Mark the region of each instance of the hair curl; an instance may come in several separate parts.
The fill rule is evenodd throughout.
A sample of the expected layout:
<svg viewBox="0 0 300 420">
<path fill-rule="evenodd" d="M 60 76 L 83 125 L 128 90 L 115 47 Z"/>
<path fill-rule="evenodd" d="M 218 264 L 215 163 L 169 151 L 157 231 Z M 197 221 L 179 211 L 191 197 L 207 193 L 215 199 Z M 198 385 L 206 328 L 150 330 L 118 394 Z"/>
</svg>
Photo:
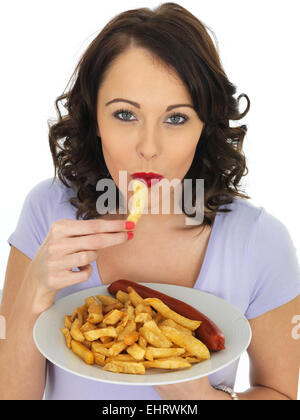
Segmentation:
<svg viewBox="0 0 300 420">
<path fill-rule="evenodd" d="M 217 50 L 208 33 L 205 25 L 186 9 L 176 3 L 166 2 L 154 9 L 144 8 L 129 10 L 119 14 L 110 21 L 89 45 L 79 61 L 69 81 L 74 80 L 73 86 L 56 99 L 55 104 L 59 119 L 51 125 L 48 120 L 49 132 L 49 143 L 54 165 L 54 181 L 56 173 L 65 186 L 75 188 L 77 196 L 68 199 L 77 209 L 76 217 L 86 219 L 99 217 L 96 208 L 96 201 L 100 194 L 95 189 L 98 180 L 106 177 L 111 178 L 103 157 L 101 140 L 97 135 L 97 93 L 114 59 L 133 46 L 145 48 L 157 59 L 176 71 L 190 93 L 196 111 L 199 117 L 205 124 L 198 142 L 194 158 L 190 168 L 184 179 L 193 179 L 192 198 L 192 205 L 195 205 L 196 195 L 194 185 L 196 178 L 204 180 L 204 204 L 205 208 L 203 224 L 211 225 L 216 213 L 232 211 L 226 207 L 219 209 L 221 205 L 232 203 L 235 197 L 252 198 L 240 192 L 239 183 L 242 177 L 248 174 L 245 157 L 242 150 L 243 142 L 247 129 L 246 125 L 230 127 L 228 122 L 239 120 L 247 114 L 250 107 L 250 101 L 247 95 L 242 94 L 235 100 L 236 87 L 228 79 L 222 67 Z M 245 111 L 241 114 L 239 110 L 239 99 L 245 97 L 248 103 Z M 68 114 L 62 116 L 58 104 L 61 101 Z M 117 190 L 117 209 L 119 195 Z"/>
</svg>

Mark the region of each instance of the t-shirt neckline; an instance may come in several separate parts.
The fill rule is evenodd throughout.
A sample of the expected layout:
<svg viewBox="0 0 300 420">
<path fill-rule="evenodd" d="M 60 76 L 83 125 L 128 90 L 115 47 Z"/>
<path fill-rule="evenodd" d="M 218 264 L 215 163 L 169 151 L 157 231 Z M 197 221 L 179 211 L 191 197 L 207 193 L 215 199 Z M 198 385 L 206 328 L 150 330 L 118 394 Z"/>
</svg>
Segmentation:
<svg viewBox="0 0 300 420">
<path fill-rule="evenodd" d="M 221 214 L 217 213 L 214 219 L 212 226 L 212 228 L 207 247 L 203 262 L 198 276 L 196 281 L 193 287 L 194 289 L 198 289 L 199 287 L 200 281 L 205 277 L 211 256 L 213 245 L 214 244 L 217 227 L 218 221 L 220 215 Z M 96 270 L 98 283 L 99 282 L 102 286 L 104 285 L 101 278 L 98 268 L 96 259 L 93 263 Z M 109 285 L 108 283 L 107 286 Z"/>
<path fill-rule="evenodd" d="M 213 245 L 215 241 L 215 237 L 217 228 L 218 221 L 220 214 L 216 213 L 212 226 L 212 228 L 208 243 L 203 262 L 201 266 L 199 274 L 195 283 L 193 287 L 194 289 L 198 289 L 202 279 L 205 278 L 206 273 L 210 262 Z"/>
</svg>

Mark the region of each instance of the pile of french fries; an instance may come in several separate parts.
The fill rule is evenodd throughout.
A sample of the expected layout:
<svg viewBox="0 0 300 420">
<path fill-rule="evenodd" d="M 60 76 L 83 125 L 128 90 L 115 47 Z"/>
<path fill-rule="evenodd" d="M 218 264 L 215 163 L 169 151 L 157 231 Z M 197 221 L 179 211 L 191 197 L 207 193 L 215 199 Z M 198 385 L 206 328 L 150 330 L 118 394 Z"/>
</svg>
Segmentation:
<svg viewBox="0 0 300 420">
<path fill-rule="evenodd" d="M 210 358 L 209 350 L 195 335 L 195 331 L 202 322 L 189 319 L 172 310 L 159 299 L 155 298 L 143 299 L 132 287 L 128 287 L 127 292 L 117 291 L 116 298 L 105 295 L 99 295 L 87 297 L 82 307 L 77 307 L 72 315 L 66 315 L 64 319 L 64 326 L 61 330 L 65 337 L 66 345 L 88 365 L 98 364 L 106 371 L 119 373 L 138 374 L 145 374 L 147 369 L 153 368 L 168 369 L 177 369 L 190 368 L 192 364 L 201 362 Z"/>
</svg>

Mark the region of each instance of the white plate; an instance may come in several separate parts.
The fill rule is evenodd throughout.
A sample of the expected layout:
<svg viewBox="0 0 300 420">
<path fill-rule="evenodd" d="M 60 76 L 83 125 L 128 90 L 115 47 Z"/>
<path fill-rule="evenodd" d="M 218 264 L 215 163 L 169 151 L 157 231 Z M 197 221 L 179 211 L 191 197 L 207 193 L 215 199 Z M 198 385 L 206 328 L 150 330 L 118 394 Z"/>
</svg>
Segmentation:
<svg viewBox="0 0 300 420">
<path fill-rule="evenodd" d="M 123 374 L 104 371 L 100 365 L 87 365 L 66 346 L 64 335 L 60 331 L 64 323 L 64 316 L 72 314 L 76 307 L 83 305 L 86 297 L 104 294 L 111 296 L 107 290 L 108 285 L 85 289 L 62 298 L 40 315 L 35 324 L 33 331 L 33 335 L 36 346 L 43 355 L 55 365 L 69 372 L 91 380 L 123 385 L 159 385 L 170 384 L 188 381 L 207 376 L 227 366 L 237 359 L 247 348 L 251 340 L 251 329 L 247 320 L 239 310 L 224 300 L 211 294 L 195 289 L 175 285 L 152 283 L 144 283 L 142 284 L 181 300 L 199 310 L 213 321 L 224 332 L 226 349 L 218 352 L 211 352 L 211 359 L 197 364 L 193 364 L 191 368 L 178 370 L 147 369 L 145 375 Z"/>
</svg>

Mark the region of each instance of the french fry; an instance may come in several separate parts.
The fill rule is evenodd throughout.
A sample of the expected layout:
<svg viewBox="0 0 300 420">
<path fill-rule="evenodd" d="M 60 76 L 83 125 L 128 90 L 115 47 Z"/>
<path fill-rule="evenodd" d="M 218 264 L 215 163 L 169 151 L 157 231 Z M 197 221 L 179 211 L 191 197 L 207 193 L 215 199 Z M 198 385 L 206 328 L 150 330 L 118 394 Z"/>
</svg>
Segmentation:
<svg viewBox="0 0 300 420">
<path fill-rule="evenodd" d="M 120 302 L 116 302 L 118 303 L 108 304 L 110 305 L 105 305 L 103 308 L 103 313 L 107 313 L 115 309 L 121 309 L 123 308 L 123 304 Z"/>
<path fill-rule="evenodd" d="M 94 301 L 89 305 L 87 310 L 89 314 L 93 313 L 98 314 L 102 314 L 102 304 L 100 304 L 96 301 Z"/>
<path fill-rule="evenodd" d="M 145 348 L 145 353 L 144 358 L 150 361 L 153 361 L 154 359 L 154 357 L 153 352 L 151 348 L 148 348 L 151 346 L 149 346 Z"/>
<path fill-rule="evenodd" d="M 121 319 L 125 317 L 125 314 L 119 310 L 115 309 L 114 309 L 104 316 L 103 321 L 104 324 L 110 325 L 114 325 L 118 323 Z"/>
<path fill-rule="evenodd" d="M 149 303 L 156 310 L 162 315 L 166 318 L 174 321 L 180 325 L 187 328 L 191 330 L 195 330 L 196 329 L 200 326 L 201 322 L 202 321 L 191 320 L 179 314 L 172 310 L 159 299 L 157 298 L 148 298 L 144 301 Z"/>
<path fill-rule="evenodd" d="M 141 362 L 144 364 L 145 368 L 153 368 L 172 369 L 176 369 L 187 368 L 191 367 L 191 364 L 184 359 L 180 357 L 173 357 L 175 358 L 159 359 L 151 361 L 147 361 Z"/>
<path fill-rule="evenodd" d="M 94 341 L 102 337 L 117 337 L 117 335 L 116 331 L 114 327 L 108 327 L 106 328 L 102 328 L 88 331 L 84 333 L 83 334 L 85 338 L 89 341 Z"/>
<path fill-rule="evenodd" d="M 129 298 L 128 293 L 127 293 L 123 291 L 119 290 L 116 295 L 117 301 L 118 299 L 121 303 L 125 304 L 128 300 Z"/>
<path fill-rule="evenodd" d="M 92 342 L 89 341 L 85 339 L 82 344 L 90 350 L 91 350 L 91 348 Z"/>
<path fill-rule="evenodd" d="M 92 330 L 97 329 L 96 325 L 93 324 L 87 321 L 80 327 L 80 330 L 82 333 L 85 332 Z"/>
<path fill-rule="evenodd" d="M 119 341 L 123 341 L 126 335 L 128 334 L 136 331 L 136 325 L 135 321 L 131 320 L 129 320 L 126 326 L 122 332 L 118 335 L 117 340 Z"/>
<path fill-rule="evenodd" d="M 187 362 L 192 364 L 194 363 L 198 363 L 204 361 L 205 359 L 198 358 L 190 356 L 186 357 L 183 358 L 187 361 Z"/>
<path fill-rule="evenodd" d="M 210 354 L 208 348 L 198 339 L 193 336 L 189 335 L 178 330 L 174 328 L 165 325 L 160 327 L 160 328 L 164 335 L 170 339 L 174 343 L 179 346 L 184 348 L 192 355 L 200 359 L 205 359 L 205 360 L 210 358 Z"/>
<path fill-rule="evenodd" d="M 146 202 L 146 198 L 148 194 L 148 189 L 145 183 L 137 179 L 135 179 L 132 184 L 133 190 L 133 200 L 131 209 L 129 214 L 126 220 L 128 221 L 132 221 L 136 224 L 140 218 L 143 212 Z"/>
<path fill-rule="evenodd" d="M 153 319 L 156 323 L 158 326 L 161 322 L 165 321 L 165 317 L 164 317 L 158 312 L 154 314 Z"/>
<path fill-rule="evenodd" d="M 97 299 L 93 296 L 89 296 L 91 297 L 85 298 L 85 303 L 87 306 L 88 307 L 94 303 L 98 303 Z"/>
<path fill-rule="evenodd" d="M 136 307 L 135 308 L 135 314 L 137 315 L 141 313 L 148 313 L 152 319 L 154 313 L 149 304 L 143 303 L 138 303 Z"/>
<path fill-rule="evenodd" d="M 132 345 L 137 341 L 139 337 L 139 333 L 136 331 L 129 333 L 125 335 L 124 339 L 124 343 L 127 345 L 131 346 Z"/>
<path fill-rule="evenodd" d="M 94 360 L 96 364 L 101 366 L 104 367 L 105 365 L 105 359 L 106 359 L 105 355 L 98 353 L 94 353 Z"/>
<path fill-rule="evenodd" d="M 144 327 L 143 328 L 152 330 L 156 335 L 159 339 L 160 346 L 155 345 L 155 347 L 166 347 L 168 348 L 172 346 L 173 342 L 166 337 L 162 332 L 155 322 L 156 321 L 151 320 L 144 323 Z"/>
<path fill-rule="evenodd" d="M 64 318 L 64 325 L 66 329 L 67 327 L 70 331 L 72 324 L 71 316 L 70 315 L 66 315 Z"/>
<path fill-rule="evenodd" d="M 145 350 L 137 344 L 136 343 L 131 346 L 127 347 L 126 351 L 127 351 L 128 355 L 129 354 L 137 360 L 141 360 L 143 359 L 145 354 Z"/>
<path fill-rule="evenodd" d="M 129 316 L 126 312 L 125 315 L 121 320 L 119 324 L 119 326 L 121 326 L 125 328 L 129 320 Z"/>
<path fill-rule="evenodd" d="M 88 322 L 93 324 L 97 324 L 101 322 L 103 318 L 103 314 L 90 313 L 88 316 L 87 320 Z"/>
<path fill-rule="evenodd" d="M 83 323 L 86 322 L 86 321 L 88 317 L 88 306 L 85 302 L 80 308 L 82 313 L 83 321 Z"/>
<path fill-rule="evenodd" d="M 127 308 L 127 313 L 129 320 L 135 320 L 135 310 L 134 305 L 133 307 L 130 303 Z"/>
<path fill-rule="evenodd" d="M 61 332 L 64 334 L 67 347 L 70 348 L 71 348 L 71 344 L 72 338 L 70 332 L 71 331 L 67 328 L 61 328 Z"/>
<path fill-rule="evenodd" d="M 150 313 L 140 313 L 136 315 L 135 320 L 136 323 L 144 323 L 148 321 L 151 321 L 151 315 L 148 314 Z"/>
<path fill-rule="evenodd" d="M 149 346 L 148 346 L 146 350 L 146 356 L 148 352 L 152 355 L 149 356 L 152 357 L 156 359 L 161 358 L 165 358 L 181 356 L 185 353 L 185 349 L 183 348 L 157 348 Z"/>
<path fill-rule="evenodd" d="M 144 326 L 140 328 L 139 332 L 147 341 L 149 343 L 156 347 L 170 347 L 172 346 L 172 342 L 164 337 L 163 341 L 161 338 L 161 335 L 157 335 L 152 329 L 145 327 L 145 324 Z"/>
<path fill-rule="evenodd" d="M 114 328 L 116 328 L 117 336 L 119 336 L 124 329 L 125 327 L 119 323 L 120 324 L 116 327 Z"/>
<path fill-rule="evenodd" d="M 115 340 L 110 337 L 100 337 L 100 339 L 104 347 L 108 349 L 114 344 L 115 344 Z"/>
<path fill-rule="evenodd" d="M 127 289 L 129 293 L 129 299 L 133 306 L 136 307 L 140 304 L 143 304 L 144 300 L 130 285 Z"/>
<path fill-rule="evenodd" d="M 109 355 L 108 350 L 103 344 L 93 341 L 95 342 L 91 342 L 91 351 L 95 353 L 99 353 L 105 355 L 103 356 L 107 356 Z"/>
<path fill-rule="evenodd" d="M 97 324 L 103 320 L 102 305 L 97 302 L 92 302 L 88 307 L 88 316 L 87 321 L 93 324 Z"/>
<path fill-rule="evenodd" d="M 98 299 L 102 302 L 103 306 L 112 305 L 112 304 L 121 303 L 115 298 L 110 296 L 104 295 L 96 295 L 97 299 Z"/>
<path fill-rule="evenodd" d="M 82 343 L 75 340 L 72 340 L 71 345 L 72 351 L 77 355 L 86 363 L 90 365 L 94 364 L 94 353 L 92 352 L 83 345 Z"/>
<path fill-rule="evenodd" d="M 82 325 L 83 321 L 83 312 L 81 308 L 79 307 L 77 307 L 73 313 L 71 317 L 71 318 L 72 323 L 76 318 L 78 318 Z"/>
<path fill-rule="evenodd" d="M 142 362 L 134 362 L 122 361 L 114 360 L 114 361 L 106 363 L 103 369 L 107 371 L 109 371 L 117 373 L 122 373 L 141 374 L 145 374 L 145 367 Z"/>
<path fill-rule="evenodd" d="M 138 344 L 143 348 L 146 349 L 147 345 L 147 340 L 145 339 L 146 338 L 140 335 L 138 340 Z"/>
<path fill-rule="evenodd" d="M 81 325 L 81 320 L 80 322 L 79 318 L 75 318 L 71 326 L 70 333 L 73 339 L 77 341 L 82 343 L 85 339 L 84 335 L 83 334 L 80 329 Z"/>
<path fill-rule="evenodd" d="M 108 356 L 112 357 L 115 356 L 116 356 L 122 352 L 127 346 L 124 342 L 116 342 L 109 348 L 108 352 Z"/>
<path fill-rule="evenodd" d="M 170 319 L 166 319 L 160 323 L 159 327 L 163 325 L 169 326 L 177 329 L 181 331 L 190 335 L 192 335 L 192 331 L 190 329 L 186 328 L 181 325 L 180 325 L 174 321 Z"/>
<path fill-rule="evenodd" d="M 131 355 L 127 354 L 118 354 L 117 356 L 111 357 L 107 357 L 106 359 L 106 363 L 113 361 L 130 361 L 134 362 L 136 361 Z"/>
<path fill-rule="evenodd" d="M 85 298 L 85 303 L 81 308 L 83 311 L 83 319 L 85 322 L 88 321 L 91 323 L 95 324 L 101 321 L 101 317 L 99 315 L 103 314 L 102 313 L 102 309 L 101 305 L 94 296 L 89 296 L 91 297 Z M 95 317 L 93 313 L 97 314 Z"/>
</svg>

